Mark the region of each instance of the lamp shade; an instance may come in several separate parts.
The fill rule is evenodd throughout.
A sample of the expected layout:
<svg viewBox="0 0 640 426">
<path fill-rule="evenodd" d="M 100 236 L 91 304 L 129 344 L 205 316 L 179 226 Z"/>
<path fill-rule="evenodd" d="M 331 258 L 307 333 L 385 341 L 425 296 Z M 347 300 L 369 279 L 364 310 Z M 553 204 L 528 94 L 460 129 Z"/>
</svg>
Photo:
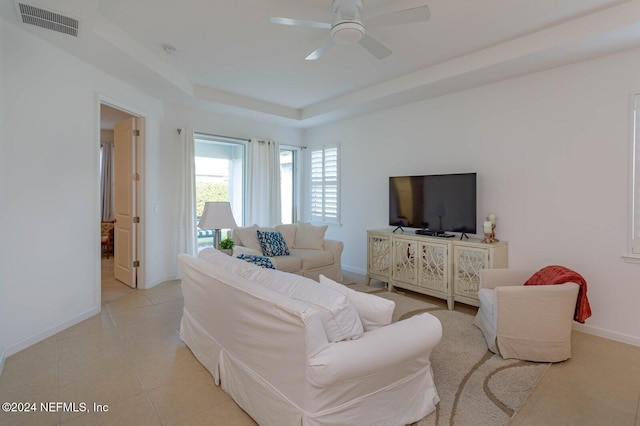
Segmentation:
<svg viewBox="0 0 640 426">
<path fill-rule="evenodd" d="M 226 229 L 235 228 L 237 225 L 234 219 L 229 202 L 206 202 L 201 219 L 198 224 L 199 229 Z"/>
</svg>

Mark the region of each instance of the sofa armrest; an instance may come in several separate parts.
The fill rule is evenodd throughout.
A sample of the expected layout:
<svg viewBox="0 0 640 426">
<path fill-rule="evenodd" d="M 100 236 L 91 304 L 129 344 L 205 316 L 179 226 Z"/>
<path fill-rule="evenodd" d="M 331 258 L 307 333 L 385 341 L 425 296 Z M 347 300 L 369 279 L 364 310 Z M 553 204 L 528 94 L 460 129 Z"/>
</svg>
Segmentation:
<svg viewBox="0 0 640 426">
<path fill-rule="evenodd" d="M 322 386 L 327 386 L 332 384 L 388 371 L 397 367 L 402 368 L 403 364 L 416 362 L 428 365 L 431 351 L 440 341 L 442 334 L 442 327 L 440 322 L 435 316 L 428 314 L 421 314 L 365 333 L 358 339 L 333 343 L 309 359 L 310 379 L 315 383 Z"/>
<path fill-rule="evenodd" d="M 335 240 L 325 239 L 323 245 L 324 243 L 324 248 L 325 250 L 333 252 L 337 259 L 340 259 L 340 257 L 343 251 L 344 247 L 344 245 L 342 241 Z"/>
<path fill-rule="evenodd" d="M 517 286 L 495 288 L 496 303 L 495 308 L 497 334 L 503 336 L 526 336 L 532 339 L 539 339 L 562 340 L 570 333 L 579 287 L 575 282 L 555 285 Z"/>
<path fill-rule="evenodd" d="M 505 286 L 522 286 L 537 270 L 521 269 L 484 269 L 480 271 L 480 288 L 488 288 L 490 289 Z"/>
</svg>

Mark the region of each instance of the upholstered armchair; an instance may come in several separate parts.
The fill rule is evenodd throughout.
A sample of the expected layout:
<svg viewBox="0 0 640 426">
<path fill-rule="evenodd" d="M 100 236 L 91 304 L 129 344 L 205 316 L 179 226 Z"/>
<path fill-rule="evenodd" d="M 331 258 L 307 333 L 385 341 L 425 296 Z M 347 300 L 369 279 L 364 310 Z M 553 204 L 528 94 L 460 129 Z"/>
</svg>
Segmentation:
<svg viewBox="0 0 640 426">
<path fill-rule="evenodd" d="M 553 285 L 523 285 L 536 271 L 532 270 L 498 269 L 486 269 L 481 271 L 479 296 L 480 307 L 473 323 L 482 330 L 490 351 L 499 354 L 505 359 L 510 358 L 541 362 L 556 362 L 563 361 L 571 357 L 571 329 L 580 285 L 573 283 L 568 283 Z"/>
</svg>

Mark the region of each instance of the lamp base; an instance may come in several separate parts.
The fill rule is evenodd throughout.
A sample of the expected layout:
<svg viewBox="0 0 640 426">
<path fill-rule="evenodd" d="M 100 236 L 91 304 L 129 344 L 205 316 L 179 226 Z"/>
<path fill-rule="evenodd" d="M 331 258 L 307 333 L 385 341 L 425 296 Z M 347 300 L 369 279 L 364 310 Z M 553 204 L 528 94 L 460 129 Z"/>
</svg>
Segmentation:
<svg viewBox="0 0 640 426">
<path fill-rule="evenodd" d="M 213 240 L 214 245 L 213 246 L 214 248 L 219 250 L 219 246 L 221 239 L 221 229 L 215 229 L 214 232 L 214 242 Z"/>
</svg>

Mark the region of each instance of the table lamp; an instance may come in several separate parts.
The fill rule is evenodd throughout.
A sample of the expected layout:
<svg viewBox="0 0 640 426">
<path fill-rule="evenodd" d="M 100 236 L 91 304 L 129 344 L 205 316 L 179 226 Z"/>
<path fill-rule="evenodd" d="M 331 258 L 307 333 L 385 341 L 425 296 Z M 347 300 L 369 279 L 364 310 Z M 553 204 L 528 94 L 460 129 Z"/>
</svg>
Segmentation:
<svg viewBox="0 0 640 426">
<path fill-rule="evenodd" d="M 214 248 L 218 249 L 219 248 L 221 229 L 226 229 L 235 228 L 237 225 L 234 219 L 229 202 L 206 202 L 204 208 L 202 216 L 198 224 L 199 229 L 214 229 Z"/>
</svg>

